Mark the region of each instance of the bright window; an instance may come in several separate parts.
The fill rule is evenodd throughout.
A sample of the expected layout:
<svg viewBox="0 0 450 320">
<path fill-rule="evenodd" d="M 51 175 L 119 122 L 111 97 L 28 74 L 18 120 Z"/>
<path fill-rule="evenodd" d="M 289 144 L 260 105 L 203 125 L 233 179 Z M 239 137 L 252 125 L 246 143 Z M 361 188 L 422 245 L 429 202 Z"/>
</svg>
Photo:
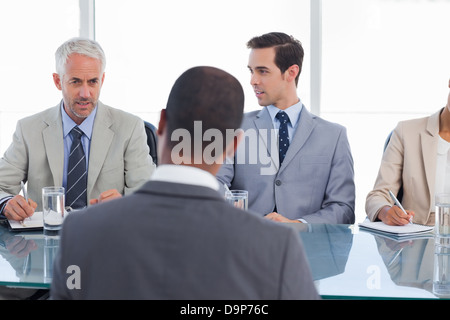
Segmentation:
<svg viewBox="0 0 450 320">
<path fill-rule="evenodd" d="M 446 0 L 322 0 L 322 40 L 322 83 L 321 116 L 329 120 L 344 124 L 347 128 L 355 164 L 355 179 L 357 191 L 356 206 L 357 222 L 365 218 L 365 199 L 374 184 L 381 160 L 383 145 L 388 134 L 400 120 L 428 116 L 446 105 L 449 90 L 448 85 L 450 77 L 450 43 L 449 39 L 450 21 L 450 1 Z"/>
<path fill-rule="evenodd" d="M 450 77 L 450 43 L 447 38 L 450 27 L 450 0 L 321 0 L 322 6 L 322 65 L 317 70 L 322 69 L 320 117 L 346 125 L 355 163 L 355 176 L 357 191 L 356 208 L 357 222 L 365 218 L 364 204 L 366 196 L 373 186 L 380 162 L 384 140 L 399 120 L 427 116 L 445 105 L 448 93 L 448 81 Z M 234 74 L 243 85 L 246 96 L 245 112 L 260 109 L 249 83 L 247 40 L 254 36 L 273 31 L 280 31 L 291 34 L 302 42 L 305 50 L 304 64 L 298 90 L 299 97 L 310 110 L 311 30 L 310 7 L 311 0 L 231 0 L 227 1 L 207 0 L 176 0 L 160 1 L 136 0 L 81 0 L 85 3 L 95 3 L 95 36 L 105 50 L 107 58 L 106 77 L 100 98 L 102 102 L 138 115 L 157 125 L 160 110 L 165 107 L 170 88 L 178 76 L 188 68 L 198 65 L 213 65 Z M 21 0 L 0 2 L 0 25 L 3 43 L 0 58 L 2 101 L 0 105 L 0 154 L 9 146 L 18 119 L 55 105 L 61 100 L 61 92 L 56 89 L 52 80 L 54 69 L 54 52 L 63 41 L 80 34 L 80 0 Z"/>
<path fill-rule="evenodd" d="M 58 104 L 62 97 L 61 92 L 56 89 L 52 79 L 52 74 L 55 70 L 55 63 L 54 54 L 58 46 L 66 40 L 79 35 L 79 0 L 42 0 L 38 1 L 32 0 L 0 1 L 0 26 L 2 41 L 0 53 L 0 68 L 1 72 L 0 83 L 1 92 L 0 115 L 0 151 L 2 155 L 10 143 L 18 119 Z"/>
<path fill-rule="evenodd" d="M 105 50 L 107 57 L 106 77 L 101 96 L 102 102 L 135 113 L 157 125 L 160 110 L 165 107 L 171 87 L 180 74 L 191 67 L 201 65 L 211 65 L 228 71 L 240 80 L 246 94 L 246 112 L 260 108 L 249 83 L 250 75 L 247 67 L 249 51 L 246 47 L 247 41 L 254 36 L 273 31 L 282 31 L 292 35 L 301 41 L 305 50 L 305 67 L 300 79 L 299 92 L 305 103 L 309 103 L 309 0 L 267 0 L 249 1 L 232 0 L 226 1 L 194 0 L 190 1 L 180 0 L 161 1 L 157 2 L 144 0 L 96 0 L 96 38 Z"/>
</svg>

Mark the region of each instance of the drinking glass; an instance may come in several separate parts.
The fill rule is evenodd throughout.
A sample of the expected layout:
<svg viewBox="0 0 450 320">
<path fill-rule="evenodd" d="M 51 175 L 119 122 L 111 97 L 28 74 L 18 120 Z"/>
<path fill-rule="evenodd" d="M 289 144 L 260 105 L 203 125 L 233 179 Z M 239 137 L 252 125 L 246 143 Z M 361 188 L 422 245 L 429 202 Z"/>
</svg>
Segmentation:
<svg viewBox="0 0 450 320">
<path fill-rule="evenodd" d="M 43 216 L 44 230 L 48 230 L 53 231 L 61 229 L 64 218 L 65 209 L 65 192 L 63 187 L 57 187 L 51 186 L 49 187 L 44 187 L 42 190 Z"/>
<path fill-rule="evenodd" d="M 248 191 L 244 190 L 230 190 L 226 192 L 225 197 L 227 201 L 235 206 L 235 207 L 240 208 L 244 210 L 248 210 Z"/>
</svg>

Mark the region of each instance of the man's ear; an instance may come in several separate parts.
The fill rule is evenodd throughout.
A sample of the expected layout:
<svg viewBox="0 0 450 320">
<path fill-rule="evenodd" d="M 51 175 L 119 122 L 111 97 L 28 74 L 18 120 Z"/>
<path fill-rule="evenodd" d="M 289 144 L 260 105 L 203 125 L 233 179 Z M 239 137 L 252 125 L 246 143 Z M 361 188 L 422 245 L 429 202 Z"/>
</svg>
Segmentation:
<svg viewBox="0 0 450 320">
<path fill-rule="evenodd" d="M 105 79 L 105 73 L 104 71 L 101 79 L 101 85 L 102 87 Z"/>
<path fill-rule="evenodd" d="M 156 130 L 158 136 L 162 136 L 164 129 L 165 131 L 166 121 L 166 110 L 164 109 L 162 109 L 160 113 L 160 118 L 158 126 L 157 131 Z"/>
<path fill-rule="evenodd" d="M 158 158 L 160 163 L 163 163 L 164 159 L 165 144 L 166 120 L 166 114 L 165 109 L 162 109 L 160 113 L 160 118 L 158 126 L 156 130 L 157 138 L 158 136 L 157 150 Z"/>
<path fill-rule="evenodd" d="M 62 90 L 61 81 L 61 79 L 58 73 L 53 73 L 53 79 L 54 83 L 58 90 Z"/>
<path fill-rule="evenodd" d="M 295 81 L 295 79 L 299 73 L 300 71 L 299 65 L 295 64 L 291 66 L 286 70 L 286 74 L 288 81 Z"/>
</svg>

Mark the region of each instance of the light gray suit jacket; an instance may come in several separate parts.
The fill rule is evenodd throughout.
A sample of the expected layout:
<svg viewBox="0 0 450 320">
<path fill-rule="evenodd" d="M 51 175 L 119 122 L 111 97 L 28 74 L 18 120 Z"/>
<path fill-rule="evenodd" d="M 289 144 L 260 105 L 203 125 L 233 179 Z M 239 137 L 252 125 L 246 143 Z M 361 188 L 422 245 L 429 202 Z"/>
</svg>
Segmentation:
<svg viewBox="0 0 450 320">
<path fill-rule="evenodd" d="M 140 118 L 120 110 L 105 105 L 99 102 L 96 117 L 94 123 L 90 150 L 87 187 L 88 200 L 99 196 L 101 192 L 111 189 L 116 189 L 123 194 L 127 194 L 135 190 L 148 180 L 155 167 L 149 154 L 143 122 Z M 42 194 L 42 187 L 49 186 L 62 186 L 64 153 L 63 148 L 63 132 L 60 103 L 59 105 L 18 121 L 12 142 L 0 162 L 0 199 L 20 193 L 20 181 L 28 181 L 28 196 L 39 204 L 37 210 L 41 210 Z"/>
<path fill-rule="evenodd" d="M 232 164 L 224 164 L 217 175 L 219 182 L 226 184 L 231 189 L 238 189 L 249 190 L 249 208 L 263 215 L 272 212 L 276 206 L 277 212 L 290 219 L 303 219 L 311 223 L 354 223 L 355 189 L 354 179 L 353 160 L 345 129 L 343 126 L 326 121 L 312 114 L 303 105 L 298 126 L 281 167 L 279 169 L 278 142 L 277 134 L 273 128 L 272 121 L 266 108 L 245 114 L 242 126 L 246 136 L 239 146 Z"/>
<path fill-rule="evenodd" d="M 55 261 L 51 293 L 52 299 L 268 299 L 315 299 L 319 297 L 313 283 L 310 269 L 298 232 L 293 228 L 260 218 L 255 214 L 244 212 L 225 202 L 222 195 L 210 188 L 184 184 L 156 181 L 149 181 L 137 191 L 129 196 L 103 203 L 69 215 L 64 222 L 61 234 L 60 249 Z M 68 266 L 79 266 L 79 289 L 69 289 L 66 283 L 76 284 L 75 275 Z"/>
</svg>

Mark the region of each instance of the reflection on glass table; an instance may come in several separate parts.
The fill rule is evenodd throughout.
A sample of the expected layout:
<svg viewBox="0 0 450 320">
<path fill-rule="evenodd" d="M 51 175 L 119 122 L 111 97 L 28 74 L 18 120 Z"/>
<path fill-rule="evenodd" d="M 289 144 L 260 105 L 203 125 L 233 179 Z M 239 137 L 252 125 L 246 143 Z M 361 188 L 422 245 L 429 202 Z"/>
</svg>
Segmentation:
<svg viewBox="0 0 450 320">
<path fill-rule="evenodd" d="M 413 239 L 401 242 L 390 239 L 365 231 L 359 230 L 357 225 L 332 225 L 310 224 L 312 225 L 293 226 L 299 230 L 310 264 L 312 273 L 319 292 L 323 298 L 340 299 L 433 299 L 450 297 L 436 294 L 433 290 L 433 274 L 438 273 L 437 278 L 442 280 L 450 277 L 450 273 L 447 267 L 449 260 L 449 251 L 440 252 L 439 257 L 435 254 L 434 238 Z M 441 291 L 449 288 L 441 280 L 440 285 Z"/>
<path fill-rule="evenodd" d="M 8 230 L 6 226 L 2 224 L 0 227 L 0 285 L 13 287 L 42 288 L 49 288 L 51 281 L 51 277 L 54 257 L 59 247 L 59 235 L 44 235 L 43 231 L 23 232 L 12 232 Z"/>
<path fill-rule="evenodd" d="M 326 299 L 430 299 L 447 298 L 450 285 L 447 280 L 450 276 L 449 266 L 450 262 L 450 248 L 435 248 L 433 237 L 400 241 L 390 239 L 358 229 L 357 225 L 301 224 L 287 224 L 297 230 L 302 240 L 316 286 L 321 296 Z M 44 235 L 42 231 L 27 233 L 9 231 L 4 225 L 0 224 L 0 285 L 5 286 L 36 288 L 49 288 L 51 283 L 53 260 L 59 249 L 59 236 Z"/>
</svg>

